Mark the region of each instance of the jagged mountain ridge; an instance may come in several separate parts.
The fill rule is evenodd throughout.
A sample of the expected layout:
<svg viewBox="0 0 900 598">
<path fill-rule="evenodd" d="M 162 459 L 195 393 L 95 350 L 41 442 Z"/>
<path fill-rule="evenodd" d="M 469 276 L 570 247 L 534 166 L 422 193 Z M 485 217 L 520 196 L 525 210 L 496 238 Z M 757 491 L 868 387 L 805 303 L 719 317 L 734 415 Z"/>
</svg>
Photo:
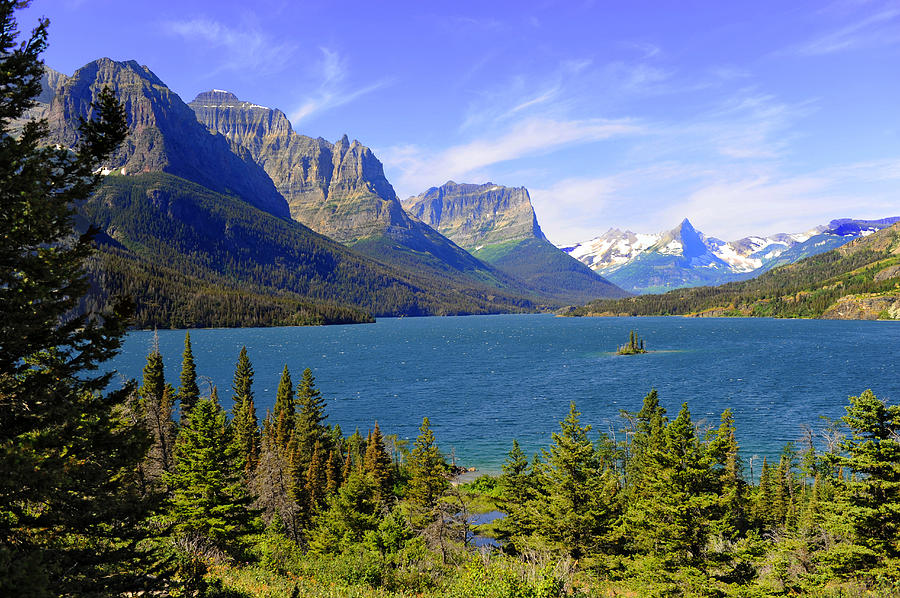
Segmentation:
<svg viewBox="0 0 900 598">
<path fill-rule="evenodd" d="M 855 238 L 834 249 L 807 257 L 764 273 L 753 279 L 730 282 L 716 287 L 676 289 L 663 294 L 647 294 L 620 300 L 597 301 L 571 311 L 571 315 L 635 316 L 640 315 L 691 315 L 700 317 L 713 316 L 811 317 L 831 319 L 900 319 L 900 220 L 892 217 L 880 222 L 877 227 L 895 220 L 894 224 Z"/>
<path fill-rule="evenodd" d="M 288 203 L 292 218 L 319 232 L 344 243 L 351 243 L 367 237 L 386 234 L 403 237 L 402 230 L 413 231 L 419 227 L 405 214 L 392 187 L 385 177 L 382 165 L 368 147 L 355 140 L 351 142 L 346 135 L 333 144 L 322 138 L 314 138 L 296 133 L 282 111 L 239 100 L 234 94 L 219 89 L 201 93 L 189 104 L 199 121 L 210 130 L 222 134 L 235 147 L 245 149 L 268 174 Z"/>
<path fill-rule="evenodd" d="M 127 173 L 165 172 L 197 183 L 216 192 L 235 196 L 271 214 L 285 218 L 289 217 L 288 206 L 269 178 L 246 151 L 235 153 L 223 137 L 212 135 L 196 121 L 193 111 L 148 68 L 134 61 L 117 62 L 107 58 L 101 58 L 85 65 L 69 77 L 48 70 L 43 98 L 50 100 L 39 107 L 37 116 L 46 116 L 50 129 L 50 142 L 73 148 L 78 142 L 78 117 L 90 117 L 90 106 L 104 86 L 109 86 L 125 106 L 129 135 L 105 166 L 107 171 L 123 169 Z"/>
<path fill-rule="evenodd" d="M 562 252 L 548 241 L 541 230 L 527 190 L 523 187 L 513 188 L 490 183 L 480 184 L 458 184 L 452 180 L 441 186 L 432 188 L 422 194 L 403 200 L 404 208 L 474 255 L 527 284 L 544 295 L 565 301 L 582 301 L 588 298 L 625 296 L 624 292 L 584 265 Z"/>
<path fill-rule="evenodd" d="M 731 281 L 753 278 L 778 266 L 795 262 L 800 259 L 836 248 L 860 236 L 870 234 L 896 222 L 898 217 L 878 220 L 839 219 L 801 233 L 752 236 L 730 242 L 707 236 L 693 228 L 687 220 L 671 231 L 655 234 L 641 234 L 613 229 L 589 241 L 562 249 L 625 289 L 640 293 L 659 292 L 682 287 L 722 284 Z"/>
<path fill-rule="evenodd" d="M 413 272 L 427 271 L 436 276 L 447 277 L 457 283 L 470 285 L 479 292 L 491 288 L 522 297 L 531 293 L 519 283 L 482 262 L 403 210 L 393 188 L 385 177 L 382 165 L 369 148 L 355 140 L 350 142 L 346 135 L 333 144 L 321 138 L 312 138 L 295 132 L 286 116 L 279 110 L 241 101 L 232 93 L 220 90 L 200 93 L 190 105 L 199 121 L 211 131 L 223 135 L 236 147 L 248 152 L 269 175 L 290 206 L 291 217 L 320 233 L 351 246 L 357 251 L 390 265 Z"/>
</svg>

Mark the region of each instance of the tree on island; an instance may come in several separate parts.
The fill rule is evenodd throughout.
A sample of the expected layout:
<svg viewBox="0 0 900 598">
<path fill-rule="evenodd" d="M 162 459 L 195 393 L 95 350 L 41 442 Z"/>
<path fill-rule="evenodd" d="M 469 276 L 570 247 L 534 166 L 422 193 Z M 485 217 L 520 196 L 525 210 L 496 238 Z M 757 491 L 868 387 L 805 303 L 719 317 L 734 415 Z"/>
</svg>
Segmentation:
<svg viewBox="0 0 900 598">
<path fill-rule="evenodd" d="M 617 350 L 617 355 L 629 355 L 646 353 L 647 352 L 644 346 L 644 341 L 637 336 L 634 330 L 631 330 L 629 342 L 625 345 L 619 346 Z"/>
</svg>

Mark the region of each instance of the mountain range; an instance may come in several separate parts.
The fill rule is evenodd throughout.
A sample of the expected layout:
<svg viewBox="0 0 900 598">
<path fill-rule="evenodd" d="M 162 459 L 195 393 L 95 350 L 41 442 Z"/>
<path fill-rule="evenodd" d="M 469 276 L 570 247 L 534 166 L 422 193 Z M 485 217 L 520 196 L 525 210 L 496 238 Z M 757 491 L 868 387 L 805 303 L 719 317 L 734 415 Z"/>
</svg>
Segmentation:
<svg viewBox="0 0 900 598">
<path fill-rule="evenodd" d="M 133 61 L 119 62 L 104 58 L 87 64 L 70 77 L 48 70 L 41 96 L 31 115 L 49 120 L 49 142 L 71 147 L 78 145 L 78 119 L 90 117 L 91 103 L 105 85 L 111 87 L 125 107 L 129 133 L 121 147 L 99 171 L 105 176 L 97 194 L 79 207 L 78 222 L 99 227 L 100 256 L 91 262 L 92 296 L 85 302 L 89 308 L 101 307 L 110 295 L 126 291 L 136 298 L 138 326 L 227 326 L 364 321 L 374 315 L 428 315 L 529 311 L 602 296 L 623 296 L 623 291 L 605 282 L 596 294 L 581 290 L 544 292 L 542 285 L 489 264 L 473 255 L 404 210 L 372 150 L 345 137 L 333 143 L 296 134 L 282 112 L 238 100 L 232 93 L 216 90 L 201 94 L 188 106 L 148 68 Z"/>
<path fill-rule="evenodd" d="M 599 237 L 562 249 L 622 288 L 637 293 L 657 293 L 679 288 L 722 284 L 732 281 L 754 278 L 776 267 L 836 248 L 858 237 L 874 233 L 898 221 L 900 217 L 877 220 L 839 219 L 801 233 L 752 236 L 730 242 L 707 236 L 694 228 L 686 218 L 673 230 L 655 234 L 641 234 L 612 228 Z"/>
</svg>

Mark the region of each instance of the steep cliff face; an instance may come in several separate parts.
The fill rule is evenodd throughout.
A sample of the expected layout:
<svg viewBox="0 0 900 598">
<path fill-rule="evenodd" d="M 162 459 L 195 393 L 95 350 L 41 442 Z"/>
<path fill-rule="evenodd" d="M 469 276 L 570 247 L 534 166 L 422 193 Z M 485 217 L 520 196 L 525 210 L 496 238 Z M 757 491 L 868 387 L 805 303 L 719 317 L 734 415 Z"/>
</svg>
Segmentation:
<svg viewBox="0 0 900 598">
<path fill-rule="evenodd" d="M 539 226 L 527 189 L 523 187 L 512 188 L 488 183 L 480 185 L 472 184 L 459 184 L 449 181 L 443 185 L 430 189 L 421 195 L 404 200 L 403 205 L 408 212 L 442 233 L 460 246 L 469 250 L 477 250 L 490 245 L 535 238 L 546 240 Z"/>
<path fill-rule="evenodd" d="M 289 217 L 287 205 L 266 174 L 246 151 L 235 153 L 224 138 L 212 134 L 196 120 L 193 111 L 148 68 L 133 61 L 119 62 L 104 58 L 87 64 L 70 77 L 59 77 L 48 73 L 45 91 L 50 101 L 43 112 L 50 124 L 52 142 L 72 147 L 78 144 L 78 117 L 89 117 L 91 103 L 105 86 L 109 86 L 125 106 L 129 131 L 126 140 L 105 166 L 109 169 L 128 174 L 163 172 L 195 182 L 213 191 L 235 196 L 278 217 Z"/>
<path fill-rule="evenodd" d="M 420 227 L 403 212 L 392 186 L 385 177 L 382 164 L 369 149 L 357 141 L 350 142 L 346 136 L 333 144 L 321 138 L 313 138 L 295 133 L 284 113 L 279 110 L 241 101 L 232 93 L 219 90 L 199 94 L 190 104 L 200 122 L 212 131 L 222 134 L 236 147 L 245 149 L 267 173 L 288 202 L 291 214 L 294 219 L 325 235 L 346 243 L 382 234 L 402 237 Z"/>
</svg>

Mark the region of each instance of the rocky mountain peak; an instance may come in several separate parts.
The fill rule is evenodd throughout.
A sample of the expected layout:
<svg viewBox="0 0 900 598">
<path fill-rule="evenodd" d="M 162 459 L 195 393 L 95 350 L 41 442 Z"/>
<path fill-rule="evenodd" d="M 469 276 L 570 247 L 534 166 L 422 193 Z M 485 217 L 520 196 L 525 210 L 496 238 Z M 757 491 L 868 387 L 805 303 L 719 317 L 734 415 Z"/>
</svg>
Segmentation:
<svg viewBox="0 0 900 598">
<path fill-rule="evenodd" d="M 403 202 L 404 208 L 414 216 L 439 231 L 460 246 L 467 249 L 480 249 L 484 246 L 532 238 L 546 240 L 539 226 L 527 189 L 523 187 L 514 188 L 497 185 L 491 182 L 480 184 L 457 184 L 452 180 L 439 187 L 433 187 L 421 195 L 409 198 Z"/>
<path fill-rule="evenodd" d="M 245 152 L 241 155 L 233 153 L 227 141 L 221 137 L 212 135 L 197 121 L 192 110 L 148 68 L 133 60 L 123 62 L 101 57 L 79 69 L 70 77 L 59 78 L 46 114 L 50 128 L 50 141 L 69 147 L 75 147 L 79 141 L 79 118 L 89 118 L 92 103 L 104 87 L 110 87 L 125 107 L 129 133 L 127 139 L 104 167 L 130 174 L 165 172 L 200 184 L 214 191 L 237 196 L 261 209 L 281 217 L 288 217 L 287 205 L 265 173 Z"/>
<path fill-rule="evenodd" d="M 322 138 L 313 138 L 294 132 L 286 116 L 281 111 L 238 100 L 232 93 L 211 91 L 200 94 L 190 105 L 199 121 L 212 131 L 223 135 L 236 147 L 245 149 L 268 174 L 289 205 L 292 218 L 321 233 L 343 242 L 352 242 L 392 228 L 410 229 L 413 225 L 402 209 L 393 188 L 387 180 L 381 163 L 369 148 L 345 134 L 333 144 Z"/>
<path fill-rule="evenodd" d="M 199 93 L 191 103 L 192 104 L 196 103 L 214 105 L 237 105 L 241 103 L 237 96 L 234 93 L 224 90 L 213 89 L 208 91 Z"/>
</svg>

